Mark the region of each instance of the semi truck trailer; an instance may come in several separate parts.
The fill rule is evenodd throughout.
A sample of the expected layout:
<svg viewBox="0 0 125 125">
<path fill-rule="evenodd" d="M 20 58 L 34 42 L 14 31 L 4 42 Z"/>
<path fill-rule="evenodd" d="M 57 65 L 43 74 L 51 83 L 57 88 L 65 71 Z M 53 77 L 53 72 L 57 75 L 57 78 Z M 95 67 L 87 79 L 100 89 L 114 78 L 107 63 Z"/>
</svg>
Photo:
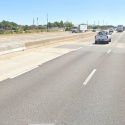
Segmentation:
<svg viewBox="0 0 125 125">
<path fill-rule="evenodd" d="M 124 30 L 124 26 L 122 25 L 118 25 L 117 30 L 117 32 L 123 32 Z"/>
<path fill-rule="evenodd" d="M 86 32 L 87 30 L 87 25 L 79 24 L 81 25 L 74 26 L 72 29 L 72 33 L 77 33 Z"/>
</svg>

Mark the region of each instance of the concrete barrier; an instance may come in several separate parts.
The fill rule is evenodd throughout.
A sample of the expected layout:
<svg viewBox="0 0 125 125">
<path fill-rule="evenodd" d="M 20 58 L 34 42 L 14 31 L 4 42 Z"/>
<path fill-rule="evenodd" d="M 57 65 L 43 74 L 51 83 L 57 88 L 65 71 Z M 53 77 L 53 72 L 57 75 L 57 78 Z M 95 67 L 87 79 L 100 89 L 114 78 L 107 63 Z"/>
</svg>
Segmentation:
<svg viewBox="0 0 125 125">
<path fill-rule="evenodd" d="M 47 39 L 43 39 L 39 41 L 37 41 L 29 42 L 25 43 L 25 46 L 28 48 L 30 48 L 38 46 L 42 46 L 51 44 L 64 41 L 69 40 L 77 39 L 81 38 L 85 38 L 93 36 L 95 36 L 96 33 L 87 33 L 83 34 L 85 33 L 79 33 L 81 34 L 76 34 L 68 36 L 56 37 Z"/>
<path fill-rule="evenodd" d="M 55 37 L 47 39 L 43 39 L 39 41 L 34 41 L 30 42 L 30 41 L 25 43 L 19 42 L 21 43 L 18 43 L 14 42 L 16 43 L 11 43 L 1 44 L 0 47 L 0 55 L 6 54 L 14 52 L 26 50 L 24 49 L 28 48 L 32 48 L 40 46 L 43 46 L 56 43 L 59 42 L 71 40 L 75 39 L 84 38 L 90 37 L 95 35 L 97 33 L 92 33 L 93 32 L 89 33 L 84 33 L 76 34 L 72 35 Z"/>
<path fill-rule="evenodd" d="M 0 45 L 0 55 L 6 54 L 19 51 L 22 51 L 26 49 L 25 44 L 26 43 L 13 43 L 9 44 L 4 44 Z"/>
</svg>

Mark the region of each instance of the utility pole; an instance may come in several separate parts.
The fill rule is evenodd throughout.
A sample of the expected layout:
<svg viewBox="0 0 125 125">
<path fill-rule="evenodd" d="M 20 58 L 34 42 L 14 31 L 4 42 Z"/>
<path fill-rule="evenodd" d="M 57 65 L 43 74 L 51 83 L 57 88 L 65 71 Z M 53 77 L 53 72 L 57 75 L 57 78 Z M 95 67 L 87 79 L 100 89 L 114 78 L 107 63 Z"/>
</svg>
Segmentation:
<svg viewBox="0 0 125 125">
<path fill-rule="evenodd" d="M 38 23 L 38 16 L 37 19 L 37 32 L 39 32 Z"/>
<path fill-rule="evenodd" d="M 48 12 L 47 14 L 47 33 L 48 31 Z"/>
<path fill-rule="evenodd" d="M 104 24 L 104 19 L 103 21 L 103 26 Z"/>
<path fill-rule="evenodd" d="M 33 18 L 33 32 L 35 28 L 35 22 Z"/>
<path fill-rule="evenodd" d="M 88 26 L 88 22 L 87 20 L 87 24 Z"/>
<path fill-rule="evenodd" d="M 37 27 L 38 25 L 38 17 L 37 19 Z"/>
<path fill-rule="evenodd" d="M 33 18 L 33 27 L 35 24 L 35 22 Z"/>
</svg>

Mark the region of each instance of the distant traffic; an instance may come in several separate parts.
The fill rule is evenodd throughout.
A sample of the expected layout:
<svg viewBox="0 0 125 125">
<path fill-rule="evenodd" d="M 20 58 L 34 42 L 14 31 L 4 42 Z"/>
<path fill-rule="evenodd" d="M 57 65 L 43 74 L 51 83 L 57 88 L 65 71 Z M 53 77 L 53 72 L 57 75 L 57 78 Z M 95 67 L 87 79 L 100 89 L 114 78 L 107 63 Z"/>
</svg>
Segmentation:
<svg viewBox="0 0 125 125">
<path fill-rule="evenodd" d="M 112 36 L 111 38 L 112 33 L 114 33 L 114 31 L 121 32 L 123 32 L 125 29 L 125 27 L 122 25 L 117 25 L 119 26 L 115 29 L 113 28 L 109 28 L 109 31 L 106 30 L 105 32 L 105 30 L 99 31 L 95 37 L 95 44 L 101 43 L 110 44 L 108 43 L 112 41 L 111 40 Z"/>
<path fill-rule="evenodd" d="M 77 25 L 72 28 L 72 33 L 77 33 L 86 32 L 87 30 L 87 25 L 79 24 L 81 25 Z"/>
<path fill-rule="evenodd" d="M 123 25 L 118 25 L 117 30 L 119 32 L 123 32 L 125 30 Z"/>
</svg>

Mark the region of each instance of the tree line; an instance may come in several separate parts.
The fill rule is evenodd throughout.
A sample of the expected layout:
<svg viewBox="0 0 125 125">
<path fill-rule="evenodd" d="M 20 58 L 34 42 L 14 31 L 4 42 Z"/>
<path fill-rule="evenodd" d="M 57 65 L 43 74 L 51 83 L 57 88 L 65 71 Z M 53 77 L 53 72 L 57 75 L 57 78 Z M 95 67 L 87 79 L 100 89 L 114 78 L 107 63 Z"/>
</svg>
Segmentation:
<svg viewBox="0 0 125 125">
<path fill-rule="evenodd" d="M 3 20 L 4 21 L 0 22 L 0 29 L 8 30 L 12 29 L 10 30 L 16 30 L 18 28 L 18 24 L 16 24 L 16 23 Z"/>
<path fill-rule="evenodd" d="M 57 22 L 57 21 L 53 23 L 49 22 L 48 23 L 48 27 L 51 28 L 55 27 L 62 28 L 66 27 L 69 28 L 73 27 L 74 24 L 71 22 L 62 22 L 64 21 Z"/>
<path fill-rule="evenodd" d="M 7 30 L 16 30 L 21 27 L 25 29 L 25 30 L 30 29 L 39 28 L 39 29 L 47 27 L 50 28 L 59 27 L 57 28 L 62 28 L 66 27 L 69 28 L 73 27 L 73 23 L 71 22 L 62 22 L 64 21 L 57 22 L 57 21 L 53 23 L 49 22 L 47 23 L 49 24 L 43 25 L 38 25 L 40 26 L 33 25 L 27 26 L 29 25 L 19 25 L 13 22 L 11 22 L 3 20 L 4 21 L 0 22 L 0 29 Z"/>
<path fill-rule="evenodd" d="M 23 32 L 27 32 L 31 31 L 30 32 L 38 30 L 41 32 L 46 31 L 48 29 L 49 29 L 48 31 L 61 29 L 62 28 L 67 31 L 70 30 L 71 30 L 74 25 L 72 22 L 67 22 L 69 21 L 65 22 L 61 21 L 60 22 L 56 21 L 52 23 L 53 22 L 48 22 L 48 24 L 42 25 L 37 25 L 39 26 L 33 25 L 28 26 L 30 25 L 18 25 L 17 23 L 13 22 L 11 22 L 3 20 L 4 21 L 0 22 L 0 33 L 7 32 L 14 32 L 12 31 L 16 32 L 20 32 L 19 33 Z M 98 25 L 88 25 L 88 29 L 108 29 L 112 27 L 115 27 L 111 25 L 106 25 L 102 26 Z"/>
<path fill-rule="evenodd" d="M 89 24 L 88 28 L 91 29 L 106 29 L 113 28 L 117 28 L 115 26 L 111 25 L 101 25 L 103 26 L 99 25 L 95 25 L 91 26 L 93 25 L 90 26 Z"/>
</svg>

